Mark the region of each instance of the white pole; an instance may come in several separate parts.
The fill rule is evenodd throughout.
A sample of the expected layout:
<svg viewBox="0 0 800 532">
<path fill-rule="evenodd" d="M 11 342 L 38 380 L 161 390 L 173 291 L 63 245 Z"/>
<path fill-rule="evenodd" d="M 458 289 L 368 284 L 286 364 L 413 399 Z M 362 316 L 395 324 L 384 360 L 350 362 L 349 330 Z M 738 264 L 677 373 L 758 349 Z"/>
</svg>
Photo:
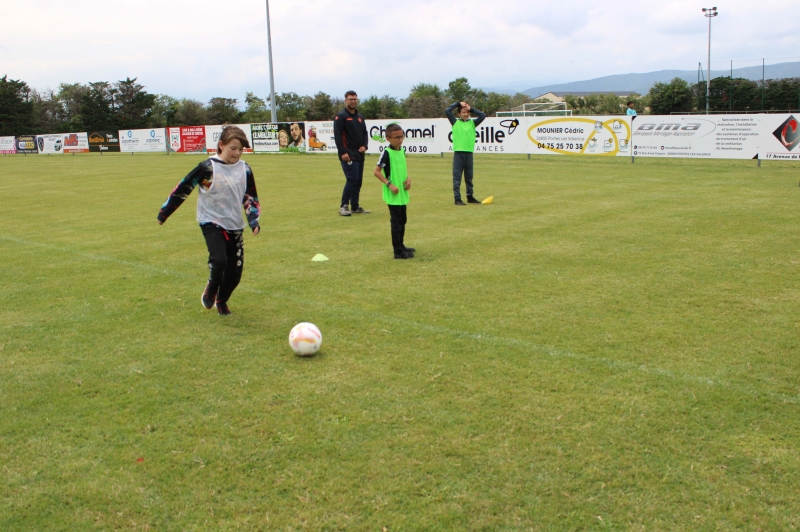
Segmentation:
<svg viewBox="0 0 800 532">
<path fill-rule="evenodd" d="M 706 114 L 709 114 L 710 84 L 711 77 L 710 76 L 710 58 L 711 36 L 711 18 L 718 15 L 716 6 L 711 8 L 702 8 L 704 16 L 708 18 L 709 27 L 708 28 L 708 52 L 707 75 L 706 100 Z"/>
<path fill-rule="evenodd" d="M 706 114 L 709 114 L 709 108 L 710 104 L 709 100 L 710 94 L 710 57 L 711 35 L 711 17 L 707 15 L 708 21 L 708 48 L 707 71 L 707 80 L 706 103 Z"/>
<path fill-rule="evenodd" d="M 272 46 L 271 41 L 270 19 L 269 10 L 269 0 L 266 0 L 267 27 L 268 45 L 269 74 L 270 78 L 270 94 L 271 116 L 271 122 L 277 122 L 275 96 L 273 66 Z"/>
</svg>

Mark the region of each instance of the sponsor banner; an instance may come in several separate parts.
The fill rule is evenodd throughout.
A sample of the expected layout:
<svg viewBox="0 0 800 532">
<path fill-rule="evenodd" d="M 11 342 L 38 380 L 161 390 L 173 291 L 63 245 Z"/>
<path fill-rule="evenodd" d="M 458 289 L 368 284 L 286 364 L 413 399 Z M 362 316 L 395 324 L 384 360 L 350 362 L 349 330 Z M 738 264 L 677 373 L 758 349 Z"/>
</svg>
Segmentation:
<svg viewBox="0 0 800 532">
<path fill-rule="evenodd" d="M 524 122 L 519 118 L 486 118 L 476 129 L 476 137 L 474 153 L 527 153 L 530 149 L 529 142 L 525 135 Z M 448 151 L 452 152 L 452 126 L 445 119 L 448 129 Z"/>
<path fill-rule="evenodd" d="M 16 153 L 31 154 L 37 154 L 38 150 L 36 136 L 34 135 L 23 135 L 15 137 L 15 141 Z"/>
<path fill-rule="evenodd" d="M 280 152 L 306 152 L 306 141 L 305 122 L 290 122 L 280 123 L 277 123 L 278 148 Z"/>
<path fill-rule="evenodd" d="M 6 136 L 4 137 L 0 137 L 0 154 L 12 154 L 16 153 L 15 137 L 11 136 Z"/>
<path fill-rule="evenodd" d="M 305 123 L 306 135 L 306 153 L 324 153 L 330 151 L 337 153 L 333 130 L 333 121 L 316 121 Z"/>
<path fill-rule="evenodd" d="M 88 133 L 84 132 L 79 133 L 68 133 L 62 134 L 63 153 L 89 153 Z"/>
<path fill-rule="evenodd" d="M 631 121 L 629 116 L 575 116 L 569 117 L 546 118 L 542 117 L 507 119 L 503 122 L 514 120 L 519 122 L 519 127 L 526 130 L 527 150 L 522 151 L 514 150 L 510 153 L 526 153 L 546 155 L 611 156 L 629 156 L 631 151 Z"/>
<path fill-rule="evenodd" d="M 205 126 L 182 126 L 180 127 L 171 127 L 167 128 L 167 145 L 169 150 L 181 153 L 206 153 L 206 141 Z"/>
<path fill-rule="evenodd" d="M 645 157 L 713 158 L 726 159 L 753 159 L 757 157 L 759 150 L 760 115 L 673 115 L 669 116 L 649 115 L 639 115 L 632 120 L 633 139 L 632 137 L 633 151 L 631 155 Z"/>
<path fill-rule="evenodd" d="M 223 130 L 225 126 L 219 125 L 207 125 L 205 127 L 206 149 L 207 153 L 212 154 L 217 153 L 218 142 Z M 245 134 L 249 142 L 251 147 L 243 149 L 243 153 L 253 153 L 253 138 L 251 130 L 251 124 L 234 124 L 235 126 L 240 128 Z"/>
<path fill-rule="evenodd" d="M 274 123 L 263 123 L 259 124 L 250 124 L 254 153 L 275 153 L 279 152 L 278 130 L 278 124 Z M 288 145 L 288 136 L 286 136 L 285 144 Z"/>
<path fill-rule="evenodd" d="M 164 129 L 160 128 L 155 129 L 119 130 L 119 143 L 120 151 L 127 153 L 150 152 L 157 152 L 161 153 L 166 152 L 166 137 Z"/>
<path fill-rule="evenodd" d="M 759 159 L 800 161 L 800 113 L 796 114 L 771 114 L 761 115 Z"/>
<path fill-rule="evenodd" d="M 253 137 L 254 147 L 254 152 L 259 153 L 298 152 L 306 152 L 307 143 L 305 127 L 305 122 L 283 122 L 279 123 L 251 124 L 251 133 Z"/>
<path fill-rule="evenodd" d="M 120 152 L 119 137 L 118 132 L 104 131 L 90 131 L 88 134 L 88 142 L 90 152 Z"/>
<path fill-rule="evenodd" d="M 403 128 L 405 135 L 403 146 L 404 151 L 408 154 L 421 154 L 432 153 L 439 154 L 448 150 L 448 134 L 452 131 L 449 122 L 445 119 L 401 119 L 365 120 L 369 139 L 368 154 L 381 154 L 389 145 L 385 138 L 385 127 L 395 122 Z M 335 143 L 329 148 L 336 149 Z"/>
<path fill-rule="evenodd" d="M 37 145 L 39 153 L 44 154 L 59 154 L 63 153 L 63 134 L 50 134 L 46 135 L 37 135 Z"/>
</svg>

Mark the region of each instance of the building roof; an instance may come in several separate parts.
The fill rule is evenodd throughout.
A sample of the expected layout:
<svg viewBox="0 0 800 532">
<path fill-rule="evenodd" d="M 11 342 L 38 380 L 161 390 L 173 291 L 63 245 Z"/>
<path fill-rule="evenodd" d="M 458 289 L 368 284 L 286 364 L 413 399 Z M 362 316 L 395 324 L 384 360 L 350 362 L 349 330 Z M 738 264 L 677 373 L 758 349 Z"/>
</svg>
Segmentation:
<svg viewBox="0 0 800 532">
<path fill-rule="evenodd" d="M 636 91 L 549 91 L 538 96 L 535 98 L 541 98 L 548 95 L 551 95 L 564 98 L 562 97 L 569 95 L 582 97 L 587 96 L 594 94 L 613 94 L 622 97 L 627 96 Z"/>
</svg>

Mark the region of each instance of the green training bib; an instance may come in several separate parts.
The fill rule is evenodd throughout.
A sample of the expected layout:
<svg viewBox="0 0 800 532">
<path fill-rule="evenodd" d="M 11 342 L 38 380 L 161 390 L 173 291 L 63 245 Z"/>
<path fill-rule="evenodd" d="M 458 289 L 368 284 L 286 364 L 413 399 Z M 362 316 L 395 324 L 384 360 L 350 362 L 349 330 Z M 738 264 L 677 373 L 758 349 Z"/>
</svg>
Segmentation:
<svg viewBox="0 0 800 532">
<path fill-rule="evenodd" d="M 468 152 L 474 152 L 476 127 L 474 121 L 471 119 L 466 121 L 458 119 L 452 127 L 452 136 L 453 150 L 455 151 Z"/>
<path fill-rule="evenodd" d="M 403 188 L 403 184 L 407 178 L 407 168 L 404 150 L 395 150 L 388 147 L 385 151 L 388 155 L 391 174 L 389 178 L 391 183 L 400 189 L 397 194 L 393 194 L 387 185 L 383 187 L 383 199 L 389 205 L 407 205 L 409 202 L 409 192 Z"/>
</svg>

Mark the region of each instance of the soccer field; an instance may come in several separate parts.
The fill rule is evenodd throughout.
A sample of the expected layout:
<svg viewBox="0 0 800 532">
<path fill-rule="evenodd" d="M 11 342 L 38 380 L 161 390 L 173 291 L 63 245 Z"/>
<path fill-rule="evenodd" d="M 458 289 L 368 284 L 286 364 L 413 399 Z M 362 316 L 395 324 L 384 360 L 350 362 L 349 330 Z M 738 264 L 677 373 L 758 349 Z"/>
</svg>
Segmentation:
<svg viewBox="0 0 800 532">
<path fill-rule="evenodd" d="M 249 155 L 263 208 L 261 235 L 245 234 L 245 271 L 225 318 L 199 304 L 207 273 L 205 244 L 195 220 L 196 191 L 162 227 L 155 220 L 159 208 L 176 183 L 202 158 L 198 156 L 0 156 L 0 469 L 0 530 L 788 530 L 800 528 L 800 191 L 798 166 L 773 162 L 673 160 L 476 155 L 476 197 L 494 196 L 493 205 L 453 206 L 449 157 L 408 157 L 412 184 L 405 244 L 417 248 L 415 259 L 393 261 L 387 211 L 368 156 L 361 199 L 371 214 L 340 218 L 337 213 L 344 177 L 333 155 Z M 287 343 L 288 330 L 300 320 L 318 324 L 324 336 L 321 352 L 310 358 L 295 357 Z M 331 261 L 310 262 L 320 252 Z"/>
</svg>

